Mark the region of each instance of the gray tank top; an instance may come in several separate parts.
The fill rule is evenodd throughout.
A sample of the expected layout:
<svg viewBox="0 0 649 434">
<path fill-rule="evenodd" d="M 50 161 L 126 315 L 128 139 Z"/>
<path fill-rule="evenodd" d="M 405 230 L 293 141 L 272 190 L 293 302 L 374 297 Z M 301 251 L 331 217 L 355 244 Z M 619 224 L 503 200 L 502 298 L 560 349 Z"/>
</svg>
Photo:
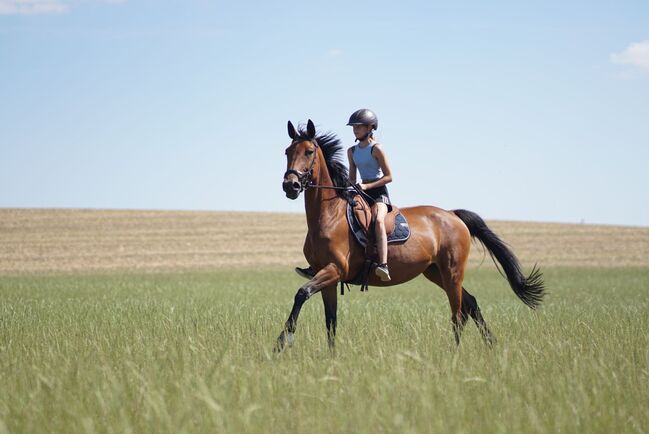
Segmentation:
<svg viewBox="0 0 649 434">
<path fill-rule="evenodd" d="M 378 162 L 372 155 L 372 150 L 375 143 L 371 143 L 364 148 L 362 148 L 356 144 L 352 149 L 352 155 L 354 163 L 358 169 L 361 177 L 363 181 L 375 180 L 383 177 L 383 174 Z"/>
</svg>

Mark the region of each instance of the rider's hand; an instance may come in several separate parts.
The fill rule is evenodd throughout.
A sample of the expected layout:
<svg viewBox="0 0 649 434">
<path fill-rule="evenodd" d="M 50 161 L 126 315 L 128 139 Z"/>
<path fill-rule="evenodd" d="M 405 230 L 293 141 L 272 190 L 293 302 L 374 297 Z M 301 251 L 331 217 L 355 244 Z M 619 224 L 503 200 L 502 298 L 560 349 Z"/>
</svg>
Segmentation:
<svg viewBox="0 0 649 434">
<path fill-rule="evenodd" d="M 363 191 L 367 190 L 366 189 L 365 185 L 361 183 L 358 183 L 357 186 Z"/>
</svg>

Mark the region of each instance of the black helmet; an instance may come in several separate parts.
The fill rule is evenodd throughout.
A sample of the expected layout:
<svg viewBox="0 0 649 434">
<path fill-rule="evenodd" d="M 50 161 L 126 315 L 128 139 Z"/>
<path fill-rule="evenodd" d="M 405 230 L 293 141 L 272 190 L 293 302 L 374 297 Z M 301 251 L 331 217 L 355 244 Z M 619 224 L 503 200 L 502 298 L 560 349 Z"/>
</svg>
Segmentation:
<svg viewBox="0 0 649 434">
<path fill-rule="evenodd" d="M 378 119 L 375 113 L 368 109 L 359 109 L 352 114 L 349 119 L 348 126 L 355 125 L 363 125 L 372 126 L 374 130 L 378 129 Z"/>
</svg>

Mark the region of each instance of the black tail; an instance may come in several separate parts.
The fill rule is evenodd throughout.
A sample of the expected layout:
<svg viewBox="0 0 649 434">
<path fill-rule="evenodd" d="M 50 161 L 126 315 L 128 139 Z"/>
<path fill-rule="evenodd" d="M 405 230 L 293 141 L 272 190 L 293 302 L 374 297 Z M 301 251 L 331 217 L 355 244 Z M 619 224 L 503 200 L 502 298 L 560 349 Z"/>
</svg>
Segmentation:
<svg viewBox="0 0 649 434">
<path fill-rule="evenodd" d="M 452 212 L 460 218 L 468 228 L 471 236 L 477 238 L 486 248 L 494 261 L 496 260 L 502 265 L 507 279 L 511 287 L 517 296 L 527 305 L 533 309 L 537 308 L 541 303 L 545 294 L 545 290 L 542 273 L 535 265 L 527 278 L 522 274 L 521 267 L 515 255 L 503 241 L 489 228 L 481 217 L 475 213 L 465 210 L 453 210 Z"/>
</svg>

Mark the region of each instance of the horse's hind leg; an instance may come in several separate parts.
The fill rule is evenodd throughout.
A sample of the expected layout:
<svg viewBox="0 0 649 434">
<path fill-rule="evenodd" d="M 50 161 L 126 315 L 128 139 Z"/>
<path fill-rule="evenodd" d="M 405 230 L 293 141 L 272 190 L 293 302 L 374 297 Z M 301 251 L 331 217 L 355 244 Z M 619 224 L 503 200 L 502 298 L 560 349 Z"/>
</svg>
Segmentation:
<svg viewBox="0 0 649 434">
<path fill-rule="evenodd" d="M 442 275 L 439 269 L 436 265 L 431 265 L 424 273 L 425 277 L 445 290 L 449 298 L 451 308 L 454 313 L 452 318 L 454 326 L 455 337 L 458 344 L 461 333 L 470 316 L 473 319 L 481 334 L 485 342 L 489 345 L 495 343 L 495 338 L 489 329 L 482 315 L 476 299 L 461 285 L 460 308 L 460 317 L 458 318 L 453 310 L 453 306 L 456 306 L 457 298 L 456 286 L 452 281 L 453 279 L 449 277 L 448 287 L 450 291 L 446 289 Z"/>
<path fill-rule="evenodd" d="M 465 323 L 466 319 L 462 313 L 462 297 L 463 293 L 462 282 L 463 273 L 451 273 L 446 268 L 443 273 L 437 265 L 432 265 L 423 272 L 424 276 L 445 290 L 450 304 L 452 314 L 451 319 L 456 342 L 458 346 L 460 342 L 460 336 Z"/>
<path fill-rule="evenodd" d="M 463 287 L 462 308 L 463 322 L 466 322 L 469 316 L 473 319 L 481 334 L 486 344 L 491 345 L 497 341 L 489 329 L 482 315 L 476 300 L 474 296 L 472 295 Z"/>
</svg>

